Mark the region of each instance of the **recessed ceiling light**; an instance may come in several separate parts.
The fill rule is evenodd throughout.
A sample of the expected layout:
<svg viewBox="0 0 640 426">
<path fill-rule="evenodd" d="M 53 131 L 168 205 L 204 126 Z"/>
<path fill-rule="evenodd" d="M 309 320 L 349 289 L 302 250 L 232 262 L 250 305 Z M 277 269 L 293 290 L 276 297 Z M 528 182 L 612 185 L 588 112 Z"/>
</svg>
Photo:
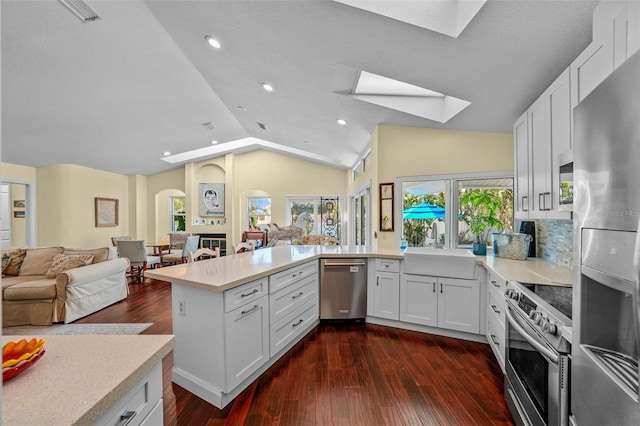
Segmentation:
<svg viewBox="0 0 640 426">
<path fill-rule="evenodd" d="M 211 143 L 213 145 L 215 145 L 219 142 L 216 140 L 212 140 Z"/>
<path fill-rule="evenodd" d="M 221 47 L 221 43 L 216 39 L 211 36 L 205 36 L 205 39 L 208 43 L 210 45 L 214 48 L 216 49 L 220 49 Z"/>
<path fill-rule="evenodd" d="M 306 144 L 311 144 L 311 142 L 307 140 L 304 140 L 303 143 Z"/>
<path fill-rule="evenodd" d="M 265 91 L 271 92 L 275 89 L 274 88 L 270 83 L 264 82 L 260 84 L 261 85 Z"/>
<path fill-rule="evenodd" d="M 168 156 L 172 154 L 168 151 L 164 151 L 166 152 L 163 152 L 163 156 Z"/>
<path fill-rule="evenodd" d="M 336 120 L 338 124 L 343 126 L 347 124 L 347 121 L 343 119 L 338 119 Z"/>
</svg>

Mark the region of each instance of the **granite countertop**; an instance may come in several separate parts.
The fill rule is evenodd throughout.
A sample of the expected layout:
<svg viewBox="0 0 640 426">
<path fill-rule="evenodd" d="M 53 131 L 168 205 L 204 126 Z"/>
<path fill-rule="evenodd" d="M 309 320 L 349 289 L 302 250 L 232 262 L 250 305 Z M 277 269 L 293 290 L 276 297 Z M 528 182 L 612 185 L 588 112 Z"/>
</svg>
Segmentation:
<svg viewBox="0 0 640 426">
<path fill-rule="evenodd" d="M 531 258 L 527 260 L 516 260 L 501 258 L 492 255 L 477 257 L 484 265 L 506 280 L 511 280 L 528 283 L 569 286 L 573 286 L 573 271 L 567 267 L 554 264 L 539 258 Z"/>
<path fill-rule="evenodd" d="M 146 276 L 161 280 L 216 292 L 221 292 L 318 258 L 340 258 L 353 257 L 403 259 L 403 251 L 396 249 L 383 249 L 349 245 L 333 246 L 311 245 L 286 245 L 212 259 L 149 270 L 145 271 Z M 563 285 L 572 285 L 572 270 L 537 258 L 525 260 L 510 260 L 489 255 L 487 256 L 477 256 L 478 263 L 492 270 L 506 280 L 513 280 L 531 283 Z"/>
<path fill-rule="evenodd" d="M 142 378 L 174 348 L 175 340 L 174 335 L 48 335 L 42 337 L 45 341 L 45 353 L 39 361 L 21 374 L 3 384 L 2 397 L 2 423 L 8 425 L 69 425 L 92 424 Z M 3 336 L 3 345 L 10 341 L 33 338 L 38 336 Z"/>
<path fill-rule="evenodd" d="M 227 256 L 155 269 L 145 271 L 145 276 L 161 280 L 216 292 L 220 292 L 281 271 L 320 257 L 325 258 L 341 258 L 356 257 L 365 258 L 378 257 L 403 259 L 403 251 L 390 249 L 374 249 L 361 246 L 351 246 L 347 245 L 335 246 L 311 245 L 286 245 L 268 248 Z"/>
</svg>

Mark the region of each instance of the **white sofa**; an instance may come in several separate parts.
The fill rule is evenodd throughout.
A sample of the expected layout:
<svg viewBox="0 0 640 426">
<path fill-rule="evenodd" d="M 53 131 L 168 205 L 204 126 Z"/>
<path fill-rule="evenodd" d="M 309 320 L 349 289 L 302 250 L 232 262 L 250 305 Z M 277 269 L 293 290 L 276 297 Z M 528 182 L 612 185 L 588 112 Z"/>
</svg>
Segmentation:
<svg viewBox="0 0 640 426">
<path fill-rule="evenodd" d="M 77 249 L 58 247 L 38 248 L 14 249 L 3 253 L 2 299 L 3 307 L 2 319 L 4 327 L 29 324 L 36 325 L 48 325 L 58 322 L 69 323 L 106 307 L 127 297 L 128 287 L 126 272 L 130 262 L 125 258 L 117 258 L 115 249 L 108 247 L 93 249 Z M 66 265 L 59 266 L 65 261 L 69 261 Z"/>
</svg>

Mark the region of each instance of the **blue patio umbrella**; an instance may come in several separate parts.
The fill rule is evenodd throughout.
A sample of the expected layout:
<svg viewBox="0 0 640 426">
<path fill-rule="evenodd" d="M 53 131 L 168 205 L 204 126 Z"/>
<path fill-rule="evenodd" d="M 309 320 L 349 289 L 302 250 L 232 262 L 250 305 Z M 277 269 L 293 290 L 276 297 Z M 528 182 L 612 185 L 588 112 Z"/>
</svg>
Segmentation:
<svg viewBox="0 0 640 426">
<path fill-rule="evenodd" d="M 436 219 L 445 217 L 445 208 L 437 206 L 424 202 L 414 206 L 410 207 L 403 210 L 403 219 L 413 219 L 417 220 Z"/>
</svg>

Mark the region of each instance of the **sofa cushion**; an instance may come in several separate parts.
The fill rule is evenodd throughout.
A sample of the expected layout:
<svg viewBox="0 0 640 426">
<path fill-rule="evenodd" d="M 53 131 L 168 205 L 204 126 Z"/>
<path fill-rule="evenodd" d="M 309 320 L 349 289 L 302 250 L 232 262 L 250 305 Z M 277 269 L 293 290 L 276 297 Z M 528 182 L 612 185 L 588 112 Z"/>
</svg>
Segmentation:
<svg viewBox="0 0 640 426">
<path fill-rule="evenodd" d="M 3 252 L 2 265 L 2 274 L 9 276 L 16 276 L 18 275 L 26 254 L 26 249 L 17 249 L 7 252 Z M 9 257 L 5 257 L 6 254 Z"/>
<path fill-rule="evenodd" d="M 56 296 L 56 283 L 54 279 L 46 279 L 37 279 L 19 283 L 11 286 L 4 289 L 4 299 L 9 300 L 27 300 L 50 299 L 54 299 Z"/>
<path fill-rule="evenodd" d="M 63 254 L 59 254 L 54 257 L 53 262 L 46 274 L 46 278 L 56 278 L 57 275 L 65 271 L 79 267 L 88 265 L 92 263 L 94 259 L 94 255 L 82 254 Z"/>
<path fill-rule="evenodd" d="M 47 247 L 45 248 L 30 248 L 28 249 L 20 270 L 19 275 L 40 275 L 45 276 L 51 265 L 55 256 L 63 252 L 63 247 Z"/>
<path fill-rule="evenodd" d="M 109 259 L 110 247 L 103 247 L 101 248 L 88 249 L 76 248 L 65 248 L 62 254 L 75 255 L 90 255 L 94 256 L 92 263 L 99 263 Z"/>
</svg>

